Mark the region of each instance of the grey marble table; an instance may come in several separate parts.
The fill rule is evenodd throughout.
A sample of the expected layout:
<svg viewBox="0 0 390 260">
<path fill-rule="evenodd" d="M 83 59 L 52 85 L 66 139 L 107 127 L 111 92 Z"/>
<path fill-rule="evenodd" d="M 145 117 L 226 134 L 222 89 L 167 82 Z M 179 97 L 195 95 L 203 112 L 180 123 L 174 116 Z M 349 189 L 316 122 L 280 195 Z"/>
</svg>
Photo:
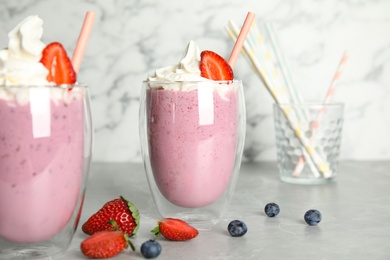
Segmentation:
<svg viewBox="0 0 390 260">
<path fill-rule="evenodd" d="M 202 231 L 196 239 L 183 242 L 171 242 L 161 238 L 162 252 L 158 259 L 390 259 L 390 162 L 341 162 L 339 178 L 336 183 L 319 186 L 306 186 L 283 183 L 279 180 L 275 162 L 243 163 L 234 197 L 225 218 L 210 231 Z M 61 259 L 73 260 L 86 259 L 79 250 L 80 242 L 87 237 L 81 230 L 80 226 L 107 201 L 122 195 L 137 205 L 141 214 L 141 224 L 137 237 L 133 239 L 137 252 L 126 251 L 112 259 L 143 259 L 139 249 L 142 243 L 152 237 L 150 231 L 155 226 L 159 216 L 155 208 L 148 187 L 142 164 L 108 163 L 94 163 L 91 168 L 84 207 L 79 226 L 68 252 Z M 240 219 L 248 224 L 248 233 L 240 238 L 229 237 L 226 227 L 232 219 Z M 308 226 L 303 219 L 304 212 L 312 208 L 320 210 L 323 215 L 323 221 L 317 226 Z M 262 210 L 267 202 L 277 202 L 281 208 L 281 212 L 276 218 L 267 218 Z"/>
</svg>

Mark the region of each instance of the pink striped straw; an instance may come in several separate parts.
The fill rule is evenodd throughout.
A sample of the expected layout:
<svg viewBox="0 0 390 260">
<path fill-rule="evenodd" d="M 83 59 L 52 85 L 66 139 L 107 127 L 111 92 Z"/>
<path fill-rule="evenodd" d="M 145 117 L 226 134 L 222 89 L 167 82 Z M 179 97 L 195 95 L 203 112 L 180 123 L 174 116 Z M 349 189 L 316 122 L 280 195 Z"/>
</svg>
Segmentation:
<svg viewBox="0 0 390 260">
<path fill-rule="evenodd" d="M 330 88 L 329 88 L 325 98 L 324 103 L 327 104 L 329 103 L 331 98 L 333 94 L 337 83 L 341 77 L 342 74 L 344 70 L 345 65 L 349 57 L 349 54 L 346 50 L 343 55 L 341 61 L 340 59 L 339 65 L 333 78 Z"/>
<path fill-rule="evenodd" d="M 335 91 L 336 86 L 344 70 L 344 68 L 346 64 L 349 57 L 349 55 L 348 51 L 345 51 L 340 61 L 335 74 L 332 80 L 329 88 L 327 92 L 323 103 L 324 105 L 329 104 L 330 101 Z M 305 161 L 304 156 L 300 156 L 293 173 L 293 176 L 296 177 L 300 176 L 305 164 Z M 319 127 L 321 119 L 323 115 L 326 110 L 326 106 L 322 106 L 324 107 L 318 113 L 316 121 L 312 122 L 310 126 L 311 129 L 314 135 L 314 131 Z"/>
</svg>

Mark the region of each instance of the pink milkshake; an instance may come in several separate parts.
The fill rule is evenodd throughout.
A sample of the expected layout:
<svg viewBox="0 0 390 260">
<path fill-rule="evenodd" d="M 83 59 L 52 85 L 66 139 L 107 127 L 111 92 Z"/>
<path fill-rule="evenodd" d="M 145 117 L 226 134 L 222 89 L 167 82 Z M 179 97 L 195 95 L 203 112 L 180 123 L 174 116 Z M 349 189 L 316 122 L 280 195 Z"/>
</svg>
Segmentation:
<svg viewBox="0 0 390 260">
<path fill-rule="evenodd" d="M 21 96 L 25 97 L 23 101 L 2 97 L 0 92 L 0 217 L 0 237 L 15 242 L 37 242 L 46 240 L 60 232 L 70 220 L 75 210 L 76 204 L 79 197 L 81 184 L 83 178 L 84 156 L 84 102 L 83 93 L 76 89 L 72 93 L 67 89 L 56 86 L 48 87 L 31 87 L 39 90 L 40 94 L 47 93 L 47 98 L 39 97 L 35 102 L 30 87 L 0 87 L 2 94 L 13 91 L 14 96 Z M 46 104 L 47 110 L 39 109 Z"/>
<path fill-rule="evenodd" d="M 182 91 L 167 90 L 155 88 L 147 91 L 147 124 L 151 165 L 156 184 L 164 197 L 173 204 L 182 207 L 195 208 L 209 205 L 216 201 L 224 192 L 229 183 L 235 162 L 238 130 L 238 97 L 237 90 L 226 85 L 223 93 L 213 90 L 210 84 L 210 93 L 212 98 L 208 100 L 208 111 L 203 111 L 199 108 L 204 103 L 199 99 L 204 98 L 198 90 Z M 203 124 L 201 120 L 202 114 L 212 119 Z"/>
<path fill-rule="evenodd" d="M 139 123 L 141 147 L 148 184 L 156 206 L 161 216 L 182 219 L 199 229 L 209 229 L 221 220 L 229 206 L 238 178 L 242 155 L 245 133 L 245 106 L 242 81 L 234 79 L 233 71 L 228 63 L 216 53 L 208 50 L 201 52 L 195 42 L 191 41 L 187 46 L 180 61 L 176 64 L 156 69 L 154 74 L 149 76 L 143 83 L 141 98 Z"/>
</svg>

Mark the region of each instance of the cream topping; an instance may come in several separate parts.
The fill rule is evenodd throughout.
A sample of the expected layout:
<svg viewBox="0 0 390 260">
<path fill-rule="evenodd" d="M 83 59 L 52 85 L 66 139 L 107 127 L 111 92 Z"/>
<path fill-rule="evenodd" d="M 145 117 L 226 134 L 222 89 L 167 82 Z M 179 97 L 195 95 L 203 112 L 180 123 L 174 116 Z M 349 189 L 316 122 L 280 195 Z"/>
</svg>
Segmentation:
<svg viewBox="0 0 390 260">
<path fill-rule="evenodd" d="M 4 49 L 0 51 L 0 85 L 46 85 L 50 83 L 46 80 L 48 71 L 40 62 L 42 51 L 45 47 L 45 45 L 41 40 L 43 32 L 43 21 L 37 16 L 29 16 L 16 26 L 8 35 L 9 39 L 8 48 Z"/>
</svg>

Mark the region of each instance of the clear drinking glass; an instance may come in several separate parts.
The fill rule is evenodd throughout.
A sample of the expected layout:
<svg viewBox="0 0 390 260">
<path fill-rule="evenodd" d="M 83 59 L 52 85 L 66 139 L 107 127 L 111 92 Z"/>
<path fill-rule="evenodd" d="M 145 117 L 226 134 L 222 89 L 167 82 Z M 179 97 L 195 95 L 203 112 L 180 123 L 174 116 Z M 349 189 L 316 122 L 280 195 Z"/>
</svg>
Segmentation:
<svg viewBox="0 0 390 260">
<path fill-rule="evenodd" d="M 228 208 L 233 194 L 239 173 L 243 148 L 245 132 L 245 107 L 242 81 L 172 82 L 148 82 L 144 81 L 142 89 L 140 112 L 140 134 L 142 151 L 147 178 L 152 195 L 157 208 L 162 217 L 179 218 L 200 229 L 209 229 L 219 221 Z"/>
<path fill-rule="evenodd" d="M 50 259 L 61 255 L 67 250 L 77 227 L 83 203 L 91 155 L 92 137 L 92 125 L 88 89 L 86 85 L 78 84 L 77 85 L 39 86 L 0 86 L 0 259 Z"/>
<path fill-rule="evenodd" d="M 311 102 L 303 104 L 274 104 L 274 117 L 276 140 L 278 166 L 281 180 L 285 182 L 303 184 L 321 184 L 335 181 L 338 173 L 338 161 L 339 157 L 342 133 L 344 104 L 340 103 L 325 104 L 318 102 Z"/>
</svg>

